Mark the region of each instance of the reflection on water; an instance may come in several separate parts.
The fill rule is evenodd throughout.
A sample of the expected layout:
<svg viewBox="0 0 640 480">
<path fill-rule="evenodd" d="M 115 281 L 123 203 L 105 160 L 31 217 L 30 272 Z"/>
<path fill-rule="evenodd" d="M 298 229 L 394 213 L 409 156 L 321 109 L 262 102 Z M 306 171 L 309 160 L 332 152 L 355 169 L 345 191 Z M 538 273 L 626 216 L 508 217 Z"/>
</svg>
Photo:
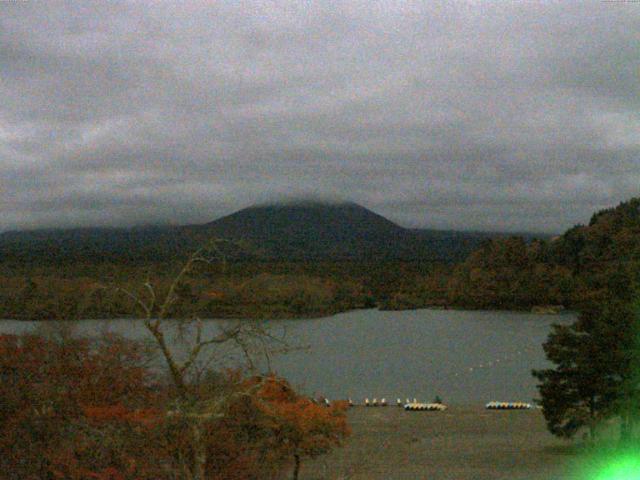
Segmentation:
<svg viewBox="0 0 640 480">
<path fill-rule="evenodd" d="M 360 310 L 320 319 L 268 322 L 277 338 L 285 334 L 289 345 L 309 347 L 270 358 L 271 368 L 307 393 L 335 398 L 352 398 L 357 402 L 366 397 L 385 397 L 393 402 L 397 397 L 431 401 L 437 394 L 448 403 L 486 402 L 491 400 L 528 401 L 537 396 L 531 369 L 547 367 L 541 344 L 545 341 L 552 323 L 569 323 L 575 318 L 571 315 L 549 316 L 513 312 L 420 310 L 395 312 L 371 310 Z M 132 320 L 98 321 L 89 320 L 75 323 L 75 333 L 82 335 L 95 335 L 105 331 L 113 331 L 135 339 L 150 339 L 141 321 Z M 36 322 L 1 321 L 0 328 L 1 333 L 31 332 L 43 327 Z M 228 348 L 216 351 L 214 364 L 229 366 L 238 360 L 238 352 Z M 205 334 L 214 334 L 222 323 L 211 319 L 205 323 Z M 174 328 L 168 338 L 175 347 L 181 345 L 179 331 Z"/>
</svg>

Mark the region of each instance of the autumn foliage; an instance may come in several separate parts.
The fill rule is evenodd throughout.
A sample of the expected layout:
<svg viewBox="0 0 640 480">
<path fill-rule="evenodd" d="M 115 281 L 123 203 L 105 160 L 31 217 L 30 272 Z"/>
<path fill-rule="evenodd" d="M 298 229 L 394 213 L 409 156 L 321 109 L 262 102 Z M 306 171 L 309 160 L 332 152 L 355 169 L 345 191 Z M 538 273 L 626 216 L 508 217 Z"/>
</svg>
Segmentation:
<svg viewBox="0 0 640 480">
<path fill-rule="evenodd" d="M 242 394 L 231 405 L 223 419 L 205 421 L 202 437 L 207 447 L 206 478 L 223 480 L 258 479 L 279 479 L 304 457 L 314 457 L 330 451 L 334 447 L 339 446 L 349 433 L 345 412 L 347 405 L 338 403 L 331 407 L 316 404 L 309 399 L 296 393 L 286 381 L 274 376 L 239 379 L 236 374 L 226 377 L 227 386 L 222 387 Z M 186 419 L 177 415 L 171 417 L 167 424 L 167 444 L 173 458 L 188 458 L 193 455 L 191 423 Z"/>
<path fill-rule="evenodd" d="M 142 364 L 143 358 L 140 346 L 117 337 L 111 337 L 102 342 L 92 343 L 85 340 L 49 340 L 36 336 L 2 336 L 0 340 L 0 370 L 3 380 L 0 386 L 0 422 L 3 434 L 0 438 L 0 471 L 8 478 L 36 479 L 49 478 L 110 478 L 107 473 L 113 478 L 120 478 L 114 473 L 133 472 L 140 478 L 150 478 L 135 466 L 142 463 L 137 457 L 145 454 L 142 429 L 160 416 L 160 410 L 154 406 L 155 396 L 150 374 Z"/>
<path fill-rule="evenodd" d="M 315 457 L 329 451 L 334 447 L 340 445 L 343 439 L 349 435 L 350 431 L 346 421 L 345 412 L 348 407 L 347 402 L 335 402 L 329 407 L 315 403 L 309 398 L 297 395 L 286 381 L 273 377 L 268 377 L 261 385 L 253 401 L 263 418 L 264 425 L 272 434 L 276 448 L 284 459 L 293 459 L 295 465 L 294 476 L 296 479 L 302 457 Z"/>
<path fill-rule="evenodd" d="M 154 376 L 147 366 L 146 353 L 141 345 L 115 336 L 96 341 L 6 335 L 0 338 L 0 479 L 141 480 L 191 478 L 184 467 L 194 452 L 193 422 L 185 415 L 176 413 L 176 399 L 169 384 Z M 199 425 L 201 432 L 197 440 L 207 447 L 206 479 L 276 479 L 289 474 L 301 458 L 319 455 L 340 444 L 348 432 L 343 406 L 325 407 L 297 394 L 284 380 L 274 377 L 243 379 L 238 373 L 216 376 L 215 381 L 192 387 L 194 404 L 205 405 L 213 391 L 233 398 L 221 416 L 206 417 Z"/>
</svg>

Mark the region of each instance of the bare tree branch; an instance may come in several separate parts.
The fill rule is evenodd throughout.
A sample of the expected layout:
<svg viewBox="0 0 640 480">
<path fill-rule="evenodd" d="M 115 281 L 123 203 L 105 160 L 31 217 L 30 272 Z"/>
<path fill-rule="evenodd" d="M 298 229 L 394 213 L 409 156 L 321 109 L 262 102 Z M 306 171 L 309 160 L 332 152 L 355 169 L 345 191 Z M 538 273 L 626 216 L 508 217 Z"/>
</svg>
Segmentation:
<svg viewBox="0 0 640 480">
<path fill-rule="evenodd" d="M 138 306 L 142 308 L 144 312 L 147 319 L 151 317 L 152 312 L 150 308 L 147 304 L 142 301 L 142 299 L 130 291 L 122 287 L 117 286 L 112 288 L 117 292 L 122 293 L 134 301 Z M 107 286 L 101 287 L 107 289 Z"/>
<path fill-rule="evenodd" d="M 133 301 L 144 313 L 144 325 L 154 339 L 168 367 L 171 378 L 178 394 L 177 410 L 168 414 L 179 416 L 188 420 L 191 431 L 193 451 L 192 458 L 179 460 L 185 477 L 194 480 L 204 480 L 204 467 L 207 457 L 207 453 L 202 441 L 204 422 L 223 419 L 229 405 L 238 398 L 245 396 L 252 396 L 263 384 L 264 378 L 260 377 L 257 383 L 233 392 L 220 392 L 215 396 L 207 398 L 199 398 L 200 393 L 193 389 L 194 372 L 196 381 L 204 370 L 200 370 L 200 364 L 207 368 L 211 363 L 213 355 L 203 362 L 201 357 L 206 347 L 232 344 L 242 352 L 251 372 L 256 371 L 252 353 L 255 346 L 266 359 L 269 372 L 271 368 L 271 360 L 269 343 L 279 344 L 281 352 L 289 350 L 283 338 L 277 338 L 261 325 L 256 323 L 238 322 L 231 326 L 221 327 L 219 331 L 210 336 L 205 336 L 203 322 L 200 318 L 177 319 L 180 336 L 184 333 L 183 329 L 195 323 L 194 340 L 187 346 L 186 357 L 179 361 L 175 351 L 171 349 L 166 337 L 164 323 L 179 297 L 177 293 L 178 287 L 194 270 L 196 265 L 201 263 L 209 265 L 220 262 L 223 274 L 227 268 L 227 257 L 219 246 L 226 242 L 214 238 L 207 245 L 195 251 L 172 279 L 167 291 L 161 297 L 149 279 L 143 284 L 146 300 L 140 295 L 121 287 L 116 287 L 116 291 L 121 292 Z"/>
</svg>

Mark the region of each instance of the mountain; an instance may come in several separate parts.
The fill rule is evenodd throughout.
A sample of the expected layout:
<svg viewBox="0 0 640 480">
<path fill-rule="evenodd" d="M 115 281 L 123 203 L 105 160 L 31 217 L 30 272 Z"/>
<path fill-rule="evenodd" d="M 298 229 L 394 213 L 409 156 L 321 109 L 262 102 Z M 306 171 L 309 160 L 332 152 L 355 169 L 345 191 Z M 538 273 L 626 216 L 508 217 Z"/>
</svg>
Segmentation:
<svg viewBox="0 0 640 480">
<path fill-rule="evenodd" d="M 378 259 L 399 259 L 403 260 L 428 259 L 445 261 L 460 260 L 486 239 L 493 238 L 496 234 L 407 229 L 360 205 L 351 202 L 343 203 L 302 202 L 298 203 L 252 206 L 197 228 L 199 232 L 211 236 L 245 241 L 256 247 L 264 257 L 279 259 L 306 260 L 335 259 L 367 260 Z"/>
<path fill-rule="evenodd" d="M 306 202 L 297 204 L 282 204 L 255 206 L 244 209 L 200 227 L 209 236 L 247 241 L 259 250 L 262 256 L 297 259 L 340 258 L 362 258 L 369 255 L 377 256 L 386 255 L 397 248 L 405 232 L 403 228 L 363 207 L 353 203 L 335 204 Z"/>
<path fill-rule="evenodd" d="M 260 258 L 276 260 L 408 260 L 425 259 L 443 261 L 462 260 L 485 240 L 501 236 L 500 234 L 411 229 L 404 228 L 360 205 L 353 203 L 298 202 L 294 203 L 252 206 L 205 224 L 176 227 L 96 228 L 8 232 L 0 235 L 0 261 L 29 262 L 109 261 L 138 263 L 164 261 L 187 254 L 212 237 L 245 242 L 249 247 L 249 251 Z"/>
</svg>

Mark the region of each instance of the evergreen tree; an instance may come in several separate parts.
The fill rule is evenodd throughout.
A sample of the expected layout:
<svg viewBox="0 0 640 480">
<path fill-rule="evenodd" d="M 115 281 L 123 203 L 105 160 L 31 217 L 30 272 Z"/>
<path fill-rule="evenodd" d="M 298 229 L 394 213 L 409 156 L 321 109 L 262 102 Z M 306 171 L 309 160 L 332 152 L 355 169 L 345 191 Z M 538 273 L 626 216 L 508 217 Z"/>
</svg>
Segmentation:
<svg viewBox="0 0 640 480">
<path fill-rule="evenodd" d="M 633 297 L 632 278 L 623 272 L 611 276 L 606 289 L 599 297 L 584 307 L 577 320 L 571 325 L 555 325 L 547 341 L 543 346 L 548 359 L 555 364 L 555 368 L 532 371 L 533 375 L 541 382 L 538 386 L 544 415 L 549 429 L 555 435 L 570 438 L 583 427 L 588 427 L 593 440 L 597 423 L 606 418 L 619 417 L 621 421 L 621 439 L 628 440 L 632 436 L 635 419 L 635 412 L 640 404 L 638 395 L 640 358 L 638 339 L 639 323 L 637 303 Z"/>
</svg>

